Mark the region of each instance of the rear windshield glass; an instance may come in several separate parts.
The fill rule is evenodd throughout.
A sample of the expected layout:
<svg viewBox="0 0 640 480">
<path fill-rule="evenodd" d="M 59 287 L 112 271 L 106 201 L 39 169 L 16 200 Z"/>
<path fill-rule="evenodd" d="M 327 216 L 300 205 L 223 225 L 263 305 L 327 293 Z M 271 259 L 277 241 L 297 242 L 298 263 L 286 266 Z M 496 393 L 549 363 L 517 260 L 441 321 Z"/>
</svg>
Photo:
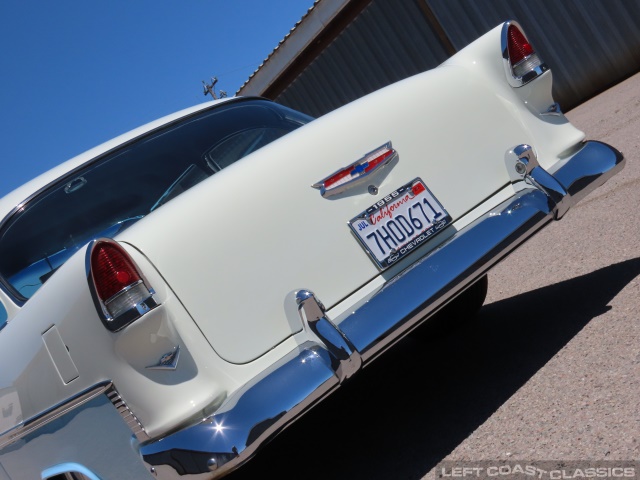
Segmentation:
<svg viewBox="0 0 640 480">
<path fill-rule="evenodd" d="M 3 286 L 19 300 L 26 300 L 76 251 L 94 238 L 102 236 L 111 237 L 186 190 L 241 158 L 312 120 L 307 116 L 266 100 L 252 99 L 230 101 L 140 138 L 105 156 L 97 159 L 44 190 L 5 222 L 0 231 L 0 274 Z"/>
</svg>

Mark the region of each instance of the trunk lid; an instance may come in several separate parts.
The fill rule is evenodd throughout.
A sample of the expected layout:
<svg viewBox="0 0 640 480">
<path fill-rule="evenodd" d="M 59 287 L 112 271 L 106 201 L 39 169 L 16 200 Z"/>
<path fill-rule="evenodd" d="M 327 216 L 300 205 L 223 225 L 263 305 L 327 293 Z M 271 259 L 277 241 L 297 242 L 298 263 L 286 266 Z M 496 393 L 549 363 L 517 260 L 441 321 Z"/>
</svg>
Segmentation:
<svg viewBox="0 0 640 480">
<path fill-rule="evenodd" d="M 290 292 L 302 288 L 313 290 L 329 309 L 381 273 L 352 233 L 347 222 L 389 194 L 419 176 L 454 221 L 509 182 L 503 154 L 514 145 L 531 141 L 526 130 L 511 114 L 507 103 L 460 67 L 446 66 L 421 74 L 381 90 L 326 115 L 255 152 L 185 192 L 121 234 L 118 239 L 134 245 L 153 262 L 191 314 L 216 352 L 227 361 L 240 364 L 252 361 L 303 328 L 300 322 L 286 317 L 284 300 Z M 349 165 L 389 141 L 397 152 L 399 160 L 377 176 L 378 195 L 370 194 L 366 185 L 326 199 L 312 185 Z"/>
</svg>

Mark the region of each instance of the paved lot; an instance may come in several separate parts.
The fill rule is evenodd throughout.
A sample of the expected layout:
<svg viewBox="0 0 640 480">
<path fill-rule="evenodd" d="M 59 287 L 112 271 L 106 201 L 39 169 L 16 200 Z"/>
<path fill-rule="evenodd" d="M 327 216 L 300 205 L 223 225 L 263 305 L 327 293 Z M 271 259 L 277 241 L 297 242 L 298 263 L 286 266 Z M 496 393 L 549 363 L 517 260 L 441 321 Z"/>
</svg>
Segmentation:
<svg viewBox="0 0 640 480">
<path fill-rule="evenodd" d="M 460 365 L 465 381 L 475 385 L 488 413 L 470 432 L 447 453 L 445 459 L 576 460 L 640 460 L 640 73 L 568 113 L 569 119 L 592 139 L 602 140 L 615 146 L 625 154 L 627 164 L 624 171 L 582 202 L 562 221 L 552 225 L 491 272 L 489 298 L 477 324 L 466 333 L 464 341 L 481 360 L 470 370 Z"/>
<path fill-rule="evenodd" d="M 271 444 L 235 478 L 259 478 L 269 472 L 278 478 L 333 479 L 435 479 L 435 467 L 442 461 L 482 460 L 527 462 L 553 460 L 640 460 L 640 153 L 640 73 L 568 113 L 570 120 L 591 138 L 607 142 L 622 150 L 628 161 L 623 172 L 584 200 L 561 221 L 551 225 L 491 272 L 488 301 L 475 322 L 428 343 L 408 339 L 358 376 L 353 382 Z"/>
</svg>

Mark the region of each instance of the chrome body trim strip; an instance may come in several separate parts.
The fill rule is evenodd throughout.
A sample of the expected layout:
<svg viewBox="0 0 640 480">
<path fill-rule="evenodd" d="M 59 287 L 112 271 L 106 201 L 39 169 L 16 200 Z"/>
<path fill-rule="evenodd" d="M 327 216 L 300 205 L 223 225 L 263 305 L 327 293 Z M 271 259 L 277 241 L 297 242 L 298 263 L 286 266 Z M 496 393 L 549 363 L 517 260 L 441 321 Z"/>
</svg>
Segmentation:
<svg viewBox="0 0 640 480">
<path fill-rule="evenodd" d="M 81 406 L 104 393 L 111 387 L 111 383 L 105 383 L 93 387 L 80 393 L 67 401 L 44 412 L 37 416 L 24 421 L 7 431 L 0 434 L 0 450 L 32 433 L 38 429 L 64 415 Z"/>
<path fill-rule="evenodd" d="M 105 394 L 111 386 L 111 382 L 105 381 L 94 385 L 90 388 L 79 393 L 63 404 L 31 419 L 14 431 L 12 437 L 3 436 L 4 445 L 0 452 L 0 479 L 28 479 L 72 478 L 77 480 L 120 479 L 153 479 L 138 452 L 138 441 L 132 437 L 131 431 Z"/>
<path fill-rule="evenodd" d="M 342 381 L 397 342 L 544 226 L 558 218 L 557 212 L 566 210 L 623 168 L 625 161 L 620 152 L 600 142 L 587 142 L 553 177 L 540 167 L 530 147 L 522 145 L 510 150 L 514 162 L 521 161 L 524 167 L 512 166 L 514 172 L 522 176 L 525 187 L 506 201 L 456 233 L 447 242 L 389 281 L 377 291 L 359 308 L 338 321 L 329 320 L 321 304 L 310 291 L 301 290 L 296 293 L 296 301 L 306 323 L 318 338 L 318 343 L 308 342 L 290 353 L 271 369 L 230 397 L 219 411 L 198 423 L 163 438 L 143 444 L 139 450 L 149 468 L 164 466 L 157 469 L 158 478 L 173 479 L 216 471 L 215 476 L 223 474 L 247 461 L 258 448 L 338 387 Z M 339 370 L 351 366 L 347 376 Z M 560 197 L 558 184 L 566 194 Z M 549 183 L 556 188 L 546 192 Z"/>
</svg>

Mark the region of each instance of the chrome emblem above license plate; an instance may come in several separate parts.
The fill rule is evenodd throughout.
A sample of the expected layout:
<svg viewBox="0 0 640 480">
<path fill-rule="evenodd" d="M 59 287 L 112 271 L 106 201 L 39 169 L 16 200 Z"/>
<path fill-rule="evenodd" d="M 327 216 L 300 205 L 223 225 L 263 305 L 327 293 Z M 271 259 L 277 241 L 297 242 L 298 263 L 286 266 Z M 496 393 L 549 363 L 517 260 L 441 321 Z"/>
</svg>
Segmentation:
<svg viewBox="0 0 640 480">
<path fill-rule="evenodd" d="M 385 170 L 389 170 L 394 163 L 398 161 L 398 154 L 389 140 L 389 142 L 370 152 L 358 160 L 318 182 L 312 185 L 313 188 L 319 189 L 323 197 L 328 198 L 337 195 L 361 185 L 367 182 L 370 177 Z"/>
<path fill-rule="evenodd" d="M 379 268 L 384 269 L 392 265 L 439 232 L 446 226 L 451 223 L 451 217 L 420 178 L 416 178 L 373 205 L 359 215 L 349 221 L 349 226 L 359 241 Z"/>
</svg>

